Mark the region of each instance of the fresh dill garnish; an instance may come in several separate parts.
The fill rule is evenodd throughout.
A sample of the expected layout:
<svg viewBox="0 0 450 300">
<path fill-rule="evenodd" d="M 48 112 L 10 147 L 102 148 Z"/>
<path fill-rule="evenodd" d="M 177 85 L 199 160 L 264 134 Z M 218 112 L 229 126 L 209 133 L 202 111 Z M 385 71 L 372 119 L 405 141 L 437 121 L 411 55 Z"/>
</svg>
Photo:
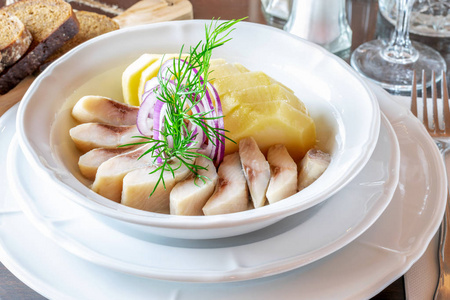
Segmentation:
<svg viewBox="0 0 450 300">
<path fill-rule="evenodd" d="M 213 160 L 206 155 L 199 152 L 201 143 L 194 141 L 199 133 L 189 128 L 187 124 L 191 123 L 202 130 L 208 142 L 216 146 L 217 141 L 221 142 L 220 136 L 228 139 L 225 135 L 226 130 L 222 128 L 217 128 L 207 121 L 223 118 L 223 116 L 211 116 L 209 108 L 202 112 L 196 112 L 192 109 L 206 96 L 210 62 L 212 50 L 231 40 L 228 36 L 233 31 L 232 27 L 243 19 L 220 22 L 213 19 L 209 26 L 205 24 L 205 42 L 201 41 L 190 49 L 189 54 L 183 55 L 184 45 L 181 49 L 178 58 L 174 59 L 171 67 L 166 69 L 165 74 L 158 72 L 158 80 L 159 86 L 153 90 L 158 101 L 164 105 L 165 113 L 157 114 L 165 119 L 158 122 L 162 125 L 156 133 L 157 137 L 135 136 L 146 140 L 144 141 L 127 145 L 137 145 L 148 144 L 152 146 L 140 156 L 152 155 L 156 167 L 150 174 L 159 172 L 160 174 L 155 186 L 150 196 L 154 193 L 158 185 L 162 183 L 165 189 L 164 172 L 170 172 L 175 178 L 175 171 L 184 165 L 196 178 L 205 182 L 208 178 L 199 174 L 199 170 L 206 170 L 205 166 L 195 165 L 195 160 L 200 156 Z"/>
</svg>

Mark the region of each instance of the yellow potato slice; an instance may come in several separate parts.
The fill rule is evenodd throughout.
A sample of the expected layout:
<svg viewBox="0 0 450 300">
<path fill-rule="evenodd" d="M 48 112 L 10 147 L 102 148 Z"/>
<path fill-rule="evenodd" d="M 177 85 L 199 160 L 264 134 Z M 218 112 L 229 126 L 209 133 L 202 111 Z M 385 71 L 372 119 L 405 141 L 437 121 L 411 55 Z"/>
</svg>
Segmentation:
<svg viewBox="0 0 450 300">
<path fill-rule="evenodd" d="M 126 68 L 122 75 L 122 87 L 124 102 L 131 105 L 137 106 L 140 104 L 139 99 L 140 97 L 138 91 L 141 76 L 143 71 L 152 64 L 159 59 L 161 59 L 162 55 L 156 54 L 143 54 L 135 61 Z"/>
<path fill-rule="evenodd" d="M 225 63 L 223 64 L 210 66 L 208 77 L 208 81 L 214 85 L 214 81 L 220 78 L 227 77 L 233 75 L 239 74 L 244 72 L 248 72 L 248 70 L 246 71 L 243 69 L 238 67 L 234 64 Z"/>
<path fill-rule="evenodd" d="M 165 54 L 163 57 L 161 54 L 161 57 L 155 61 L 150 65 L 143 70 L 140 77 L 140 80 L 137 93 L 138 93 L 139 100 L 139 104 L 142 103 L 143 98 L 141 98 L 144 92 L 146 82 L 157 75 L 162 63 L 170 59 L 177 58 L 179 57 L 179 54 Z M 182 56 L 183 59 L 186 56 Z"/>
<path fill-rule="evenodd" d="M 271 101 L 283 101 L 289 104 L 293 107 L 303 112 L 306 112 L 306 107 L 294 94 L 290 92 L 280 85 L 276 83 L 266 86 L 258 86 L 252 87 L 237 91 L 234 91 L 226 94 L 221 97 L 222 108 L 224 115 L 231 113 L 234 109 L 238 108 L 241 104 L 246 103 L 268 102 Z"/>
<path fill-rule="evenodd" d="M 269 147 L 275 144 L 284 144 L 292 157 L 295 161 L 299 161 L 309 149 L 315 145 L 316 139 L 315 125 L 312 119 L 308 114 L 293 107 L 288 103 L 284 101 L 272 101 L 268 102 L 244 103 L 240 107 L 224 117 L 225 128 L 228 130 L 227 136 L 236 142 L 236 144 L 226 140 L 225 147 L 225 154 L 229 154 L 238 150 L 238 143 L 242 138 L 249 137 L 253 137 L 256 141 L 262 152 L 266 155 Z"/>
</svg>

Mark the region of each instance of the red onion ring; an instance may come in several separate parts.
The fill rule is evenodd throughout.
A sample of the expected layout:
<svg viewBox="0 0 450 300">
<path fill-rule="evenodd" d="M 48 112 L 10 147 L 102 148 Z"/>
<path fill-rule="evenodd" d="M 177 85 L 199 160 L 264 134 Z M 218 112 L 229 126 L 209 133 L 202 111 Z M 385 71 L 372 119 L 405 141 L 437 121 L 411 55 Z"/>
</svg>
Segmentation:
<svg viewBox="0 0 450 300">
<path fill-rule="evenodd" d="M 156 100 L 157 100 L 156 97 L 155 92 L 151 91 L 147 94 L 146 94 L 144 99 L 138 111 L 136 123 L 138 131 L 144 136 L 150 137 L 153 135 L 152 131 L 148 125 L 147 119 L 153 116 L 153 111 Z"/>
<path fill-rule="evenodd" d="M 177 84 L 170 78 L 163 77 L 169 72 L 170 67 L 176 66 L 177 62 L 188 64 L 184 59 L 170 59 L 162 64 L 158 77 L 153 78 L 146 82 L 142 97 L 143 101 L 139 110 L 137 120 L 137 125 L 139 132 L 145 136 L 152 136 L 157 141 L 160 137 L 160 133 L 163 129 L 165 116 L 167 112 L 167 104 L 156 97 L 155 88 L 160 88 L 159 79 L 166 80 L 175 86 Z M 204 97 L 194 96 L 194 100 L 190 100 L 191 105 L 190 107 L 193 113 L 201 115 L 207 119 L 203 120 L 211 127 L 221 131 L 224 135 L 224 126 L 222 106 L 219 95 L 213 85 L 207 82 Z M 225 145 L 225 139 L 221 134 L 209 140 L 200 125 L 189 123 L 188 130 L 193 133 L 193 140 L 188 146 L 195 146 L 213 160 L 216 166 L 223 160 Z M 153 118 L 153 129 L 152 131 L 147 121 L 148 118 Z M 199 71 L 195 68 L 191 68 L 192 72 L 197 75 Z M 200 83 L 204 82 L 203 76 L 199 76 Z M 159 158 L 156 162 L 161 163 L 163 159 Z"/>
</svg>

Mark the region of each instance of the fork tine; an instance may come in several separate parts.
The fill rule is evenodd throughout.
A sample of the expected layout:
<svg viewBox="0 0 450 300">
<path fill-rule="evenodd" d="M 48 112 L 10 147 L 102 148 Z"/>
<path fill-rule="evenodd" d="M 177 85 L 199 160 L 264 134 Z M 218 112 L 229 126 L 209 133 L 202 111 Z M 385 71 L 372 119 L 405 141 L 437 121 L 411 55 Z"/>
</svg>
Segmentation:
<svg viewBox="0 0 450 300">
<path fill-rule="evenodd" d="M 437 98 L 436 78 L 436 76 L 435 71 L 433 71 L 432 74 L 432 85 L 431 89 L 432 93 L 433 113 L 433 119 L 434 131 L 437 132 L 435 133 L 440 132 L 439 119 L 438 109 Z"/>
<path fill-rule="evenodd" d="M 442 71 L 441 89 L 441 93 L 443 104 L 443 111 L 444 119 L 445 131 L 446 133 L 450 133 L 450 111 L 449 104 L 448 100 L 449 100 L 447 84 L 446 75 L 444 71 Z"/>
<path fill-rule="evenodd" d="M 427 96 L 426 85 L 423 83 L 426 83 L 426 75 L 424 69 L 422 72 L 422 83 L 424 87 L 425 88 L 422 88 L 423 109 L 423 123 L 427 129 L 428 131 L 429 127 L 430 129 L 428 119 Z"/>
<path fill-rule="evenodd" d="M 412 90 L 411 97 L 411 105 L 410 109 L 413 114 L 417 117 L 418 117 L 417 106 L 417 89 L 416 84 L 417 86 L 416 76 L 416 72 L 414 69 L 413 74 Z"/>
</svg>

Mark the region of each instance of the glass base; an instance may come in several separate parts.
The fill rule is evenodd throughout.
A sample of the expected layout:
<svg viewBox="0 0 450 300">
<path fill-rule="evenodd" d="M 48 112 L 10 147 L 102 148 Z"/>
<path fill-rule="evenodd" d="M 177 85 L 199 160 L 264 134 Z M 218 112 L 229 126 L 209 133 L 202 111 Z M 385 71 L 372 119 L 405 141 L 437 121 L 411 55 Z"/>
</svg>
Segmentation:
<svg viewBox="0 0 450 300">
<path fill-rule="evenodd" d="M 266 20 L 267 25 L 281 29 L 283 29 L 287 21 L 287 20 L 279 18 L 275 16 L 267 14 L 263 11 L 263 14 Z"/>
<path fill-rule="evenodd" d="M 442 70 L 446 71 L 446 65 L 445 61 L 439 53 L 432 48 L 420 43 L 412 42 L 412 44 L 419 54 L 417 59 L 413 62 L 406 63 L 402 62 L 396 63 L 391 60 L 384 59 L 381 53 L 387 46 L 386 42 L 379 40 L 375 40 L 365 43 L 358 47 L 353 53 L 351 57 L 351 63 L 352 67 L 365 77 L 373 81 L 382 87 L 388 90 L 401 92 L 404 91 L 411 91 L 413 72 L 415 70 L 417 75 L 422 74 L 422 70 L 425 70 L 427 80 L 429 80 L 426 84 L 427 87 L 431 85 L 431 73 L 436 71 L 436 81 L 441 80 Z M 417 89 L 423 89 L 422 84 L 418 84 Z"/>
</svg>

